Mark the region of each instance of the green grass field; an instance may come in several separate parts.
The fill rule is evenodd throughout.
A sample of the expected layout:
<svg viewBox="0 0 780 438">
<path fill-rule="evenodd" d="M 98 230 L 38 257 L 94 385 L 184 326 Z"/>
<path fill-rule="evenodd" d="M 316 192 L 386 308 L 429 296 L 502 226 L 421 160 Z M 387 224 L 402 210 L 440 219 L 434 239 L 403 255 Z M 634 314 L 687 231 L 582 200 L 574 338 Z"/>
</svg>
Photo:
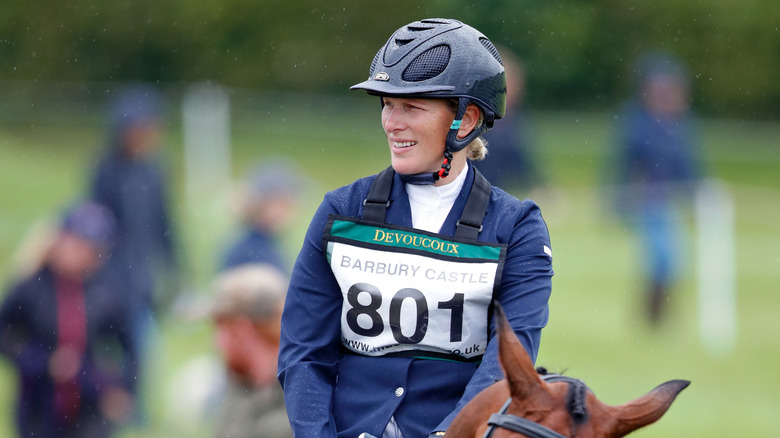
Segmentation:
<svg viewBox="0 0 780 438">
<path fill-rule="evenodd" d="M 603 401 L 617 405 L 639 396 L 668 379 L 687 379 L 693 381 L 659 422 L 634 434 L 638 437 L 702 437 L 773 436 L 780 425 L 780 373 L 780 294 L 775 290 L 780 280 L 780 124 L 714 120 L 702 120 L 704 151 L 710 175 L 726 183 L 736 208 L 737 334 L 734 348 L 722 354 L 711 354 L 701 343 L 698 330 L 696 256 L 692 215 L 681 287 L 671 301 L 672 314 L 663 326 L 653 330 L 642 320 L 637 241 L 628 228 L 606 211 L 602 187 L 610 137 L 610 118 L 607 114 L 539 113 L 532 117 L 538 158 L 548 184 L 545 190 L 533 193 L 549 226 L 553 244 L 555 272 L 550 322 L 544 333 L 538 364 L 585 380 Z M 291 260 L 295 256 L 308 220 L 325 191 L 381 169 L 389 163 L 379 123 L 377 102 L 362 96 L 334 100 L 308 96 L 246 95 L 234 95 L 232 137 L 234 174 L 239 177 L 253 162 L 274 154 L 295 158 L 312 181 L 300 217 L 285 234 Z M 74 116 L 64 112 L 39 118 L 32 112 L 22 120 L 0 120 L 0 273 L 4 286 L 10 281 L 15 251 L 34 222 L 52 214 L 85 188 L 86 171 L 105 133 L 99 117 Z M 184 363 L 213 353 L 209 325 L 170 315 L 161 321 L 159 341 L 145 395 L 150 415 L 145 425 L 126 431 L 128 437 L 208 436 L 208 422 L 184 416 L 190 394 L 171 393 L 171 384 Z M 195 204 L 184 199 L 181 135 L 178 116 L 171 118 L 166 154 L 174 181 L 175 212 L 189 263 L 191 290 L 206 296 L 220 246 L 235 225 L 226 207 L 225 192 L 204 193 Z M 12 369 L 6 360 L 0 361 L 0 438 L 14 436 L 12 425 L 15 383 Z"/>
</svg>

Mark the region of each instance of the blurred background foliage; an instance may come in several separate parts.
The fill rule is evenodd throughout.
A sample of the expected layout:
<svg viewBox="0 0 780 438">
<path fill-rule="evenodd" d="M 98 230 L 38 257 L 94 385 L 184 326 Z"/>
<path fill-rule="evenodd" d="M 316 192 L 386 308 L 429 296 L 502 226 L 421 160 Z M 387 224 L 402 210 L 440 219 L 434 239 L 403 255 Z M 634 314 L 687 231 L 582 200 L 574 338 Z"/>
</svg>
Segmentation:
<svg viewBox="0 0 780 438">
<path fill-rule="evenodd" d="M 492 41 L 511 48 L 525 60 L 532 88 L 528 97 L 534 107 L 602 109 L 612 107 L 631 84 L 634 55 L 649 50 L 664 50 L 675 54 L 691 67 L 696 108 L 709 116 L 772 119 L 780 115 L 780 10 L 773 0 L 650 1 L 606 0 L 442 0 L 426 2 L 403 0 L 382 3 L 353 0 L 332 2 L 267 0 L 259 2 L 244 0 L 205 1 L 201 0 L 152 0 L 97 2 L 93 0 L 62 2 L 38 0 L 5 2 L 0 20 L 0 79 L 38 80 L 187 82 L 216 79 L 227 86 L 325 92 L 340 91 L 361 79 L 380 44 L 400 25 L 420 18 L 441 16 L 462 19 L 483 31 Z"/>
</svg>

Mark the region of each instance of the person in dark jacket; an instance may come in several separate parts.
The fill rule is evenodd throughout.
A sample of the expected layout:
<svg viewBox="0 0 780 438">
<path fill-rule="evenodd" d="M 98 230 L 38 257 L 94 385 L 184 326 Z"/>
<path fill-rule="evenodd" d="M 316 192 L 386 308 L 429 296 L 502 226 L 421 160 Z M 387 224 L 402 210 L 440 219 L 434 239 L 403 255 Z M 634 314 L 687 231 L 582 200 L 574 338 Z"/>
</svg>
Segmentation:
<svg viewBox="0 0 780 438">
<path fill-rule="evenodd" d="M 93 199 L 109 208 L 117 219 L 117 230 L 113 253 L 106 267 L 107 275 L 116 285 L 115 291 L 122 294 L 121 298 L 134 315 L 132 335 L 141 359 L 142 366 L 138 376 L 140 390 L 143 386 L 148 355 L 156 324 L 170 299 L 178 292 L 179 284 L 179 265 L 176 249 L 175 233 L 170 212 L 167 183 L 164 170 L 159 161 L 157 154 L 163 132 L 163 111 L 161 97 L 153 87 L 135 85 L 120 91 L 111 109 L 111 131 L 106 151 L 93 170 L 90 192 Z M 145 415 L 139 407 L 139 417 Z"/>
<path fill-rule="evenodd" d="M 106 208 L 93 202 L 81 202 L 71 208 L 62 221 L 53 244 L 46 254 L 43 264 L 37 272 L 22 279 L 10 289 L 0 308 L 0 353 L 11 361 L 18 372 L 19 388 L 16 409 L 16 421 L 20 437 L 64 438 L 79 437 L 97 438 L 110 436 L 115 427 L 130 417 L 137 366 L 137 355 L 130 337 L 130 316 L 122 302 L 116 299 L 116 293 L 101 275 L 101 267 L 110 254 L 110 246 L 115 230 L 115 220 Z"/>
<path fill-rule="evenodd" d="M 238 236 L 225 252 L 220 263 L 220 271 L 246 264 L 270 264 L 289 276 L 290 270 L 288 258 L 279 241 L 279 234 L 297 210 L 298 202 L 302 186 L 300 169 L 291 162 L 279 159 L 271 159 L 254 167 L 246 178 L 241 208 L 241 228 Z"/>
<path fill-rule="evenodd" d="M 656 324 L 665 316 L 670 294 L 678 278 L 684 232 L 681 206 L 691 203 L 693 191 L 702 173 L 696 127 L 690 106 L 690 87 L 688 75 L 681 63 L 671 55 L 664 53 L 648 53 L 639 60 L 636 70 L 636 94 L 623 105 L 618 116 L 616 151 L 613 166 L 617 184 L 617 209 L 633 225 L 641 237 L 643 275 L 646 316 L 651 323 Z"/>
<path fill-rule="evenodd" d="M 518 191 L 528 191 L 543 184 L 542 177 L 533 148 L 529 124 L 525 106 L 526 74 L 522 63 L 510 50 L 502 49 L 501 53 L 502 61 L 506 71 L 507 89 L 506 112 L 501 122 L 485 133 L 484 137 L 488 144 L 489 152 L 485 159 L 479 162 L 477 167 L 490 182 L 503 188 L 511 193 Z"/>
<path fill-rule="evenodd" d="M 130 306 L 142 312 L 153 308 L 156 290 L 155 279 L 161 266 L 175 270 L 178 266 L 175 244 L 175 233 L 171 220 L 166 177 L 156 153 L 160 145 L 162 133 L 162 101 L 157 91 L 150 87 L 137 86 L 121 91 L 114 104 L 111 115 L 112 123 L 108 147 L 94 170 L 91 185 L 92 198 L 108 207 L 117 219 L 118 230 L 113 255 L 107 268 L 120 280 L 127 283 L 130 295 L 125 298 Z"/>
<path fill-rule="evenodd" d="M 548 231 L 537 204 L 529 200 L 522 201 L 491 185 L 471 163 L 484 157 L 487 149 L 479 136 L 504 114 L 506 83 L 499 53 L 481 32 L 455 19 L 424 19 L 399 28 L 376 55 L 367 80 L 351 87 L 381 98 L 381 122 L 387 138 L 391 165 L 379 174 L 366 177 L 326 194 L 311 222 L 294 268 L 283 311 L 278 376 L 283 387 L 288 414 L 295 436 L 354 438 L 364 433 L 378 437 L 409 438 L 443 435 L 464 404 L 503 375 L 497 359 L 496 329 L 491 309 L 495 302 L 504 307 L 512 327 L 533 361 L 537 357 L 542 329 L 548 321 L 548 300 L 551 293 L 552 255 Z"/>
</svg>

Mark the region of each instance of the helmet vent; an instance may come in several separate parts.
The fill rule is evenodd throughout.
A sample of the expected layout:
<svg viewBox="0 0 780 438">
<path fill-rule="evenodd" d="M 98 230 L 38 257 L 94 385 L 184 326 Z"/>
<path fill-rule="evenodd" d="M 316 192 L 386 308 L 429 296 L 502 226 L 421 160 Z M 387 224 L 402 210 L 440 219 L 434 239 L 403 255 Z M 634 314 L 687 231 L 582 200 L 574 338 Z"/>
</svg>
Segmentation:
<svg viewBox="0 0 780 438">
<path fill-rule="evenodd" d="M 416 25 L 418 26 L 413 25 L 409 25 L 408 27 L 407 25 L 407 30 L 414 32 L 416 32 L 425 31 L 433 29 L 433 26 L 422 26 Z"/>
<path fill-rule="evenodd" d="M 486 38 L 483 37 L 479 39 L 480 43 L 486 48 L 499 63 L 503 66 L 503 63 L 500 56 L 498 51 L 494 45 Z"/>
<path fill-rule="evenodd" d="M 405 39 L 397 38 L 396 37 L 395 42 L 398 46 L 403 46 L 414 41 L 414 39 Z"/>
<path fill-rule="evenodd" d="M 376 54 L 371 64 L 369 72 L 369 77 L 372 76 L 380 57 L 380 55 L 382 52 L 381 48 Z"/>
<path fill-rule="evenodd" d="M 441 45 L 432 48 L 422 53 L 411 62 L 404 71 L 402 75 L 403 80 L 409 82 L 417 82 L 427 80 L 435 77 L 442 73 L 449 63 L 451 54 L 449 46 L 445 45 Z"/>
<path fill-rule="evenodd" d="M 418 22 L 428 24 L 435 24 L 433 25 L 439 24 L 450 25 L 453 21 L 454 20 L 442 19 L 423 19 Z"/>
</svg>

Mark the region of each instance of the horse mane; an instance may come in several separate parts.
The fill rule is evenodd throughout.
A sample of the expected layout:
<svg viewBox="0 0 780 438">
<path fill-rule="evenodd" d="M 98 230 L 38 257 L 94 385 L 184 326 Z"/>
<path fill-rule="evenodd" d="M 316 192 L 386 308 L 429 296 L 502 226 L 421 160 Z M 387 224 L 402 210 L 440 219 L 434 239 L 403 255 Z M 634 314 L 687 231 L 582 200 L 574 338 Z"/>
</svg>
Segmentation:
<svg viewBox="0 0 780 438">
<path fill-rule="evenodd" d="M 566 404 L 568 412 L 577 426 L 587 422 L 589 416 L 587 408 L 586 399 L 587 393 L 591 390 L 584 384 L 574 383 L 575 379 L 571 379 L 573 380 L 568 382 L 569 389 L 567 395 L 567 402 Z M 536 372 L 543 377 L 551 374 L 546 368 L 541 366 L 536 368 Z M 563 375 L 563 373 L 555 373 L 553 374 Z"/>
<path fill-rule="evenodd" d="M 567 408 L 576 425 L 584 424 L 588 419 L 588 412 L 586 402 L 586 397 L 588 390 L 587 386 L 576 384 L 569 384 L 569 388 L 567 404 Z"/>
</svg>

